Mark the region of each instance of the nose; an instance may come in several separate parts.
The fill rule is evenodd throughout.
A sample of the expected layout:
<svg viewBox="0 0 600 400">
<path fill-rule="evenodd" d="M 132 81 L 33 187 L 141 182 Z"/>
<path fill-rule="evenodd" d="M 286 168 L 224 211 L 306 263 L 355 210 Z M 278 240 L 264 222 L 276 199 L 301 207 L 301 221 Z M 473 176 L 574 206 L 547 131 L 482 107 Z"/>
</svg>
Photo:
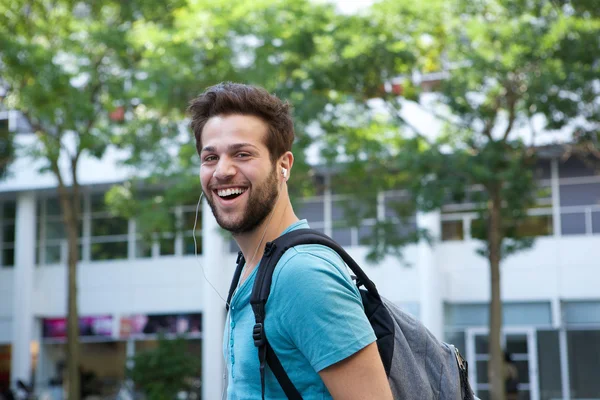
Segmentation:
<svg viewBox="0 0 600 400">
<path fill-rule="evenodd" d="M 235 175 L 236 171 L 235 167 L 232 162 L 225 157 L 222 157 L 217 164 L 213 173 L 213 177 L 219 180 L 226 180 L 230 178 Z"/>
</svg>

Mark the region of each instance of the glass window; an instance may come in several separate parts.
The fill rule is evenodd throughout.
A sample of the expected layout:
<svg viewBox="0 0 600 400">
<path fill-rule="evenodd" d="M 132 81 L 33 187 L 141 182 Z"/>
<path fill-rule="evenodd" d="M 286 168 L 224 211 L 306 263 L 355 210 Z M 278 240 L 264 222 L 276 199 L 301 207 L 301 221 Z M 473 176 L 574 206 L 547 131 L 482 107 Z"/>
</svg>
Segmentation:
<svg viewBox="0 0 600 400">
<path fill-rule="evenodd" d="M 99 212 L 107 212 L 108 210 L 105 200 L 105 196 L 102 192 L 102 194 L 92 194 L 90 198 L 91 210 L 92 213 Z"/>
<path fill-rule="evenodd" d="M 457 221 L 442 221 L 442 241 L 464 240 L 463 220 L 459 220 Z"/>
<path fill-rule="evenodd" d="M 307 219 L 309 223 L 314 222 L 324 222 L 324 205 L 323 200 L 305 200 L 298 203 L 297 212 L 298 217 L 302 219 Z"/>
<path fill-rule="evenodd" d="M 159 248 L 160 246 L 159 253 L 161 255 L 174 255 L 175 253 L 175 239 L 172 237 L 164 237 L 159 240 Z"/>
<path fill-rule="evenodd" d="M 376 218 L 377 214 L 377 206 L 375 198 L 371 203 L 360 203 L 351 199 L 337 199 L 332 201 L 332 221 L 339 221 L 350 220 L 349 216 L 355 218 L 353 219 L 360 218 L 366 219 L 371 218 Z"/>
<path fill-rule="evenodd" d="M 341 228 L 336 228 L 332 229 L 332 238 L 338 243 L 342 246 L 350 246 L 353 244 L 352 241 L 352 232 L 351 228 L 345 228 L 339 227 Z"/>
<path fill-rule="evenodd" d="M 97 217 L 92 219 L 91 224 L 91 234 L 93 237 L 102 236 L 106 236 L 127 235 L 128 231 L 128 219 L 114 217 L 98 218 Z"/>
<path fill-rule="evenodd" d="M 61 245 L 59 244 L 52 244 L 50 245 L 46 245 L 45 248 L 45 264 L 51 264 L 60 263 L 61 259 Z"/>
<path fill-rule="evenodd" d="M 538 216 L 529 216 L 521 223 L 519 225 L 516 232 L 519 237 L 527 237 L 548 236 L 553 234 L 553 223 L 551 215 L 540 215 Z"/>
<path fill-rule="evenodd" d="M 3 249 L 2 265 L 6 267 L 13 266 L 14 266 L 14 248 L 10 247 L 11 248 L 5 246 Z"/>
<path fill-rule="evenodd" d="M 567 331 L 568 351 L 568 358 L 570 382 L 570 392 L 573 399 L 597 398 L 600 391 L 600 381 L 599 377 L 600 365 L 600 330 L 589 330 L 585 331 Z"/>
<path fill-rule="evenodd" d="M 405 194 L 385 193 L 384 196 L 384 206 L 385 210 L 384 213 L 386 218 L 398 218 L 402 216 L 406 216 L 408 214 L 412 214 L 413 210 L 409 201 L 410 200 L 409 196 Z"/>
<path fill-rule="evenodd" d="M 558 399 L 562 397 L 561 371 L 559 343 L 559 336 L 558 331 L 538 331 L 537 335 L 539 379 L 540 399 L 545 400 Z"/>
<path fill-rule="evenodd" d="M 182 230 L 185 232 L 189 232 L 193 231 L 194 225 L 196 218 L 196 214 L 195 210 L 193 211 L 184 211 L 182 217 Z M 199 234 L 202 228 L 202 214 L 200 211 L 198 214 L 198 219 L 196 223 L 196 233 Z"/>
<path fill-rule="evenodd" d="M 187 235 L 185 236 L 184 237 L 184 243 L 183 254 L 188 255 L 194 255 L 196 250 L 195 251 L 196 245 L 194 239 L 192 235 Z M 198 255 L 202 254 L 202 238 L 197 232 L 196 234 L 197 252 Z"/>
<path fill-rule="evenodd" d="M 509 326 L 547 326 L 551 324 L 551 308 L 549 302 L 532 302 L 530 303 L 504 303 L 502 308 L 504 325 Z M 447 326 L 459 326 L 463 327 L 472 326 L 487 326 L 489 321 L 489 305 L 480 303 L 478 304 L 445 304 L 445 318 Z"/>
<path fill-rule="evenodd" d="M 548 326 L 552 324 L 551 307 L 550 302 L 532 302 L 524 303 L 507 303 L 503 304 L 503 320 L 505 325 L 522 326 Z"/>
<path fill-rule="evenodd" d="M 91 243 L 91 259 L 95 261 L 98 260 L 103 260 L 126 259 L 128 256 L 128 242 L 102 242 L 100 243 Z"/>
<path fill-rule="evenodd" d="M 553 234 L 553 223 L 551 215 L 535 215 L 533 216 L 528 216 L 517 225 L 515 232 L 517 237 L 529 237 L 548 236 Z M 483 240 L 487 234 L 487 226 L 479 219 L 474 219 L 471 223 L 471 227 L 472 237 L 478 239 Z"/>
<path fill-rule="evenodd" d="M 586 234 L 586 229 L 585 214 L 582 212 L 578 213 L 561 213 L 561 225 L 562 235 Z"/>
<path fill-rule="evenodd" d="M 538 179 L 550 179 L 551 177 L 551 161 L 549 160 L 541 159 L 536 161 L 536 164 L 534 168 L 534 176 Z"/>
<path fill-rule="evenodd" d="M 596 211 L 592 212 L 592 232 L 595 234 L 600 234 L 600 211 Z"/>
<path fill-rule="evenodd" d="M 593 325 L 600 324 L 600 301 L 576 301 L 572 302 L 564 302 L 563 307 L 565 322 L 568 325 Z"/>
<path fill-rule="evenodd" d="M 58 216 L 62 215 L 62 211 L 58 197 L 52 197 L 46 199 L 46 215 L 49 216 Z M 83 212 L 84 208 L 83 207 L 83 201 L 84 197 L 82 194 L 80 197 L 81 206 L 80 210 Z"/>
<path fill-rule="evenodd" d="M 372 226 L 360 226 L 358 229 L 358 244 L 361 245 L 369 244 L 372 242 L 374 234 L 374 227 Z"/>
<path fill-rule="evenodd" d="M 576 184 L 560 185 L 560 202 L 561 206 L 575 206 L 594 205 L 600 203 L 600 183 L 586 183 L 584 184 Z"/>
<path fill-rule="evenodd" d="M 485 304 L 447 304 L 445 306 L 445 322 L 447 326 L 487 326 L 488 320 L 488 306 Z"/>
<path fill-rule="evenodd" d="M 14 220 L 16 217 L 16 202 L 12 201 L 5 201 L 3 205 L 3 218 L 6 220 Z"/>
<path fill-rule="evenodd" d="M 6 242 L 14 242 L 15 240 L 15 226 L 14 222 L 5 222 L 3 228 L 3 241 Z"/>
<path fill-rule="evenodd" d="M 580 177 L 587 176 L 591 176 L 595 175 L 595 171 L 587 165 L 581 160 L 574 157 L 572 157 L 565 161 L 566 162 L 559 163 L 559 177 L 562 178 Z"/>
<path fill-rule="evenodd" d="M 45 238 L 49 240 L 60 239 L 66 239 L 66 231 L 65 226 L 61 218 L 49 218 L 45 225 Z M 79 231 L 78 233 L 79 237 L 83 237 L 83 221 L 80 220 L 79 225 Z"/>
<path fill-rule="evenodd" d="M 152 243 L 145 240 L 137 240 L 136 242 L 135 253 L 135 258 L 147 258 L 152 257 Z"/>
</svg>

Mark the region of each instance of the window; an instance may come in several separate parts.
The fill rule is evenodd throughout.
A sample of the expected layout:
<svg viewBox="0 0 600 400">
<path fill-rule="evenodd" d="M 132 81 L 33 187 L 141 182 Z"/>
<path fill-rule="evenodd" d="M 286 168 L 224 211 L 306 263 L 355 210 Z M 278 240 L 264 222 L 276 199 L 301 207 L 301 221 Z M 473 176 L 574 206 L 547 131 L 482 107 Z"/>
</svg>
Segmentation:
<svg viewBox="0 0 600 400">
<path fill-rule="evenodd" d="M 14 252 L 15 238 L 16 203 L 13 201 L 5 201 L 4 203 L 0 203 L 1 211 L 1 238 L 0 242 L 1 248 L 1 253 L 0 258 L 2 267 L 10 267 L 14 266 L 15 256 Z"/>
<path fill-rule="evenodd" d="M 461 220 L 452 220 L 448 221 L 442 221 L 442 241 L 449 241 L 464 240 L 464 236 L 463 221 Z"/>
<path fill-rule="evenodd" d="M 318 226 L 323 226 L 324 222 L 324 202 L 322 198 L 312 198 L 310 199 L 304 199 L 298 202 L 296 215 L 297 214 L 299 218 L 307 220 L 311 227 Z"/>
<path fill-rule="evenodd" d="M 600 301 L 571 301 L 563 303 L 563 307 L 565 323 L 570 326 L 600 325 Z"/>
<path fill-rule="evenodd" d="M 579 184 L 560 184 L 560 198 L 561 206 L 579 206 L 596 205 L 600 203 L 600 183 L 583 183 Z"/>
<path fill-rule="evenodd" d="M 571 398 L 575 399 L 596 398 L 600 392 L 600 381 L 598 378 L 598 371 L 600 371 L 600 344 L 600 330 L 591 330 L 575 331 L 567 331 L 568 351 L 568 363 L 570 375 L 570 388 Z"/>
<path fill-rule="evenodd" d="M 553 228 L 552 215 L 533 215 L 528 217 L 522 222 L 521 222 L 517 228 L 517 232 L 516 232 L 519 237 L 528 237 L 545 236 L 549 236 L 553 234 Z"/>
<path fill-rule="evenodd" d="M 540 399 L 545 400 L 558 399 L 562 397 L 562 391 L 561 372 L 559 336 L 558 331 L 540 331 L 537 332 L 537 348 L 539 375 Z"/>
<path fill-rule="evenodd" d="M 55 264 L 67 261 L 67 241 L 66 228 L 63 221 L 62 212 L 59 201 L 57 197 L 40 199 L 38 210 L 38 234 L 39 240 L 38 247 L 39 255 L 38 259 L 40 264 Z M 83 218 L 79 220 L 78 235 L 80 241 L 83 236 Z M 79 250 L 79 260 L 82 260 L 82 247 L 80 243 Z M 83 199 L 80 208 L 83 213 Z"/>
<path fill-rule="evenodd" d="M 104 198 L 104 193 L 95 193 L 90 196 L 90 257 L 91 261 L 100 260 L 127 259 L 128 255 L 128 238 L 129 224 L 128 220 L 113 216 L 108 210 Z"/>
<path fill-rule="evenodd" d="M 567 213 L 563 212 L 561 215 L 561 225 L 562 235 L 567 235 L 586 234 L 586 217 L 584 212 Z"/>
<path fill-rule="evenodd" d="M 553 231 L 552 215 L 528 215 L 523 221 L 519 222 L 514 232 L 516 236 L 520 238 L 546 236 L 552 235 Z M 487 225 L 483 223 L 483 221 L 479 219 L 474 219 L 471 223 L 471 227 L 472 237 L 481 240 L 485 240 L 487 233 Z M 549 214 L 552 211 L 548 210 Z"/>
<path fill-rule="evenodd" d="M 600 234 L 600 211 L 594 211 L 591 213 L 592 219 L 592 233 L 596 234 Z"/>
<path fill-rule="evenodd" d="M 196 206 L 185 206 L 183 209 L 181 222 L 183 238 L 183 255 L 194 255 L 196 250 L 196 245 L 197 243 L 197 254 L 202 254 L 202 216 L 201 207 L 198 211 L 197 222 L 196 219 Z M 196 225 L 195 236 L 196 244 L 194 242 L 193 229 L 195 223 Z"/>
<path fill-rule="evenodd" d="M 548 326 L 551 324 L 551 308 L 549 302 L 522 302 L 512 303 L 503 303 L 502 311 L 504 324 L 507 326 Z M 445 319 L 447 327 L 462 327 L 487 326 L 489 321 L 489 305 L 484 303 L 463 304 L 451 303 L 445 304 Z"/>
</svg>

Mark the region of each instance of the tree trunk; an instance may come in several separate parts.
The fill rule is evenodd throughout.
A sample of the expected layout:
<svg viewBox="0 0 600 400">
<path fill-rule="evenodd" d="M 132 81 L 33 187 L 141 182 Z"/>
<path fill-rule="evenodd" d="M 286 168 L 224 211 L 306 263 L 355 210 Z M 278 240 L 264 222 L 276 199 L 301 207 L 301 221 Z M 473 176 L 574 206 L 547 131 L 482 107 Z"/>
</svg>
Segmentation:
<svg viewBox="0 0 600 400">
<path fill-rule="evenodd" d="M 500 267 L 502 235 L 501 220 L 501 200 L 499 192 L 499 188 L 495 187 L 491 192 L 488 207 L 490 218 L 488 237 L 489 250 L 488 254 L 490 266 L 490 271 L 491 299 L 489 313 L 489 355 L 488 374 L 491 386 L 490 395 L 491 400 L 505 400 L 506 396 L 505 392 L 503 351 L 501 345 L 502 315 Z"/>
<path fill-rule="evenodd" d="M 69 193 L 64 186 L 61 179 L 59 179 L 59 195 L 61 206 L 63 213 L 63 221 L 67 232 L 68 254 L 67 278 L 68 288 L 67 319 L 67 349 L 68 395 L 68 400 L 80 400 L 81 395 L 80 386 L 80 371 L 79 320 L 77 298 L 77 266 L 79 255 L 78 245 L 79 231 L 79 201 L 78 188 L 75 188 Z M 74 187 L 78 184 L 74 182 Z"/>
</svg>

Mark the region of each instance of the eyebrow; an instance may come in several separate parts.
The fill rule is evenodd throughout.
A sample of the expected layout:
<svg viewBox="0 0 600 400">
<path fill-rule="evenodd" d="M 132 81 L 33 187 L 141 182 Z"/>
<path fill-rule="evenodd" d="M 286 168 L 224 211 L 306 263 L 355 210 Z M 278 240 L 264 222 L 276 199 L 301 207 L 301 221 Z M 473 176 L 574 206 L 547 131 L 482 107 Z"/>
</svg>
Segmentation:
<svg viewBox="0 0 600 400">
<path fill-rule="evenodd" d="M 257 150 L 259 149 L 254 145 L 249 143 L 237 143 L 235 144 L 229 145 L 227 149 L 230 153 L 231 152 L 238 150 L 242 148 L 251 147 Z M 216 151 L 216 147 L 212 146 L 207 146 L 202 149 L 202 152 L 214 152 Z"/>
</svg>

